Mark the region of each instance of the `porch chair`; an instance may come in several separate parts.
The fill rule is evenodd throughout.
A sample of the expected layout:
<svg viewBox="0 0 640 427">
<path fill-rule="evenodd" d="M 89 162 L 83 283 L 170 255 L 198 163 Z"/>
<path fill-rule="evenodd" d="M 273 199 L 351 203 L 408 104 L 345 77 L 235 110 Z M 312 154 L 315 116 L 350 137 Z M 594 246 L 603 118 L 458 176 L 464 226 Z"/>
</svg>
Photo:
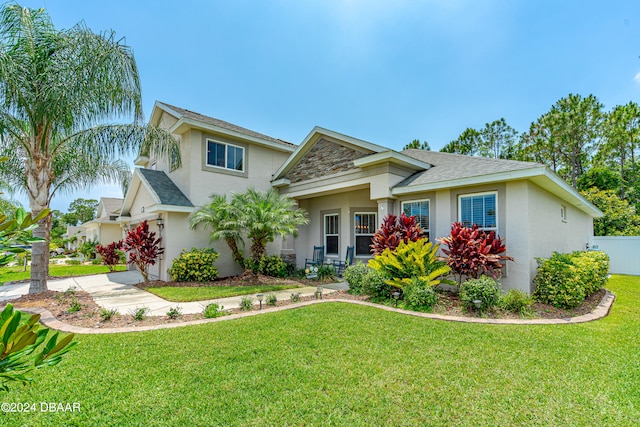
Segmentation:
<svg viewBox="0 0 640 427">
<path fill-rule="evenodd" d="M 317 267 L 321 266 L 324 262 L 325 246 L 314 246 L 313 253 L 313 258 L 311 259 L 305 258 L 305 269 L 309 267 Z"/>
<path fill-rule="evenodd" d="M 339 278 L 343 276 L 344 271 L 348 266 L 353 264 L 354 252 L 355 246 L 348 246 L 347 248 L 345 262 L 337 260 L 333 261 L 333 265 Z"/>
</svg>

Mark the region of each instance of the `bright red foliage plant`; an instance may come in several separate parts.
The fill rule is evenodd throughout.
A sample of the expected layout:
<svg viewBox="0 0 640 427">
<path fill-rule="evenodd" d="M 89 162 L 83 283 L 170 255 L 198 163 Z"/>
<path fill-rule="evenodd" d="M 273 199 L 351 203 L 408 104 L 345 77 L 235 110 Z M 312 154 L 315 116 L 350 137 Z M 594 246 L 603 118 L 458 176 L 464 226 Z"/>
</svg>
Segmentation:
<svg viewBox="0 0 640 427">
<path fill-rule="evenodd" d="M 411 216 L 407 217 L 403 212 L 400 217 L 390 214 L 384 218 L 380 228 L 376 232 L 372 238 L 371 251 L 374 256 L 381 254 L 384 250 L 388 248 L 392 250 L 396 249 L 401 242 L 417 241 L 418 239 L 423 238 L 421 229 L 415 220 L 415 216 Z"/>
<path fill-rule="evenodd" d="M 113 242 L 107 245 L 96 245 L 96 251 L 101 257 L 104 265 L 108 267 L 110 271 L 114 270 L 114 266 L 120 262 L 120 250 L 122 246 L 122 240 L 117 242 Z"/>
<path fill-rule="evenodd" d="M 156 232 L 150 232 L 146 219 L 137 227 L 129 231 L 121 246 L 124 251 L 128 252 L 129 256 L 128 264 L 135 264 L 143 276 L 145 282 L 149 282 L 148 275 L 148 269 L 149 265 L 155 265 L 159 257 L 165 250 L 159 246 L 162 239 L 156 237 Z"/>
</svg>

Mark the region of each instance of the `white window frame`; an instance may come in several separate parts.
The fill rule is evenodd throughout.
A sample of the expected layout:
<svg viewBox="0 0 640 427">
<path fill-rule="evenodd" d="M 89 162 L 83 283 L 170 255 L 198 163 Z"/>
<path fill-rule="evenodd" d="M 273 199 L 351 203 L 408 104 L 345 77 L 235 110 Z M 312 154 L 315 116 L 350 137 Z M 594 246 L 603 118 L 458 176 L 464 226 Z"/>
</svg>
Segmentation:
<svg viewBox="0 0 640 427">
<path fill-rule="evenodd" d="M 369 251 L 366 255 L 364 254 L 357 254 L 357 238 L 360 236 L 370 236 L 372 239 L 378 226 L 378 216 L 377 212 L 365 211 L 359 211 L 353 213 L 353 217 L 354 223 L 353 221 L 354 233 L 354 256 L 358 258 L 364 258 L 371 257 L 371 253 Z M 356 215 L 374 215 L 373 225 L 374 223 L 374 228 L 372 233 L 358 233 L 356 225 Z"/>
<path fill-rule="evenodd" d="M 496 227 L 478 227 L 481 229 L 487 231 L 493 231 L 498 232 L 499 214 L 498 191 L 487 191 L 489 192 L 472 193 L 462 194 L 458 195 L 458 221 L 462 223 L 462 199 L 468 197 L 476 197 L 490 195 L 495 195 L 495 211 L 496 209 L 495 217 Z"/>
<path fill-rule="evenodd" d="M 211 167 L 240 173 L 244 173 L 246 161 L 245 156 L 245 147 L 215 140 L 210 138 L 205 138 L 205 163 L 207 167 Z M 225 166 L 220 166 L 211 164 L 208 162 L 209 158 L 209 143 L 217 144 L 225 146 L 225 151 L 224 156 Z M 242 150 L 242 169 L 229 168 L 227 161 L 228 147 L 238 148 Z"/>
<path fill-rule="evenodd" d="M 325 256 L 339 256 L 340 242 L 340 222 L 339 213 L 327 213 L 329 214 L 324 214 L 323 219 L 323 240 L 325 248 Z M 337 252 L 333 253 L 328 253 L 327 237 L 337 237 L 338 241 Z M 327 217 L 336 217 L 336 233 L 327 233 Z"/>
<path fill-rule="evenodd" d="M 426 202 L 428 207 L 428 223 L 426 228 L 423 228 L 421 224 L 419 224 L 424 234 L 429 235 L 430 233 L 431 212 L 430 203 L 430 199 L 425 199 L 407 200 L 401 202 L 401 213 L 403 213 L 405 204 L 416 203 L 421 203 Z"/>
</svg>

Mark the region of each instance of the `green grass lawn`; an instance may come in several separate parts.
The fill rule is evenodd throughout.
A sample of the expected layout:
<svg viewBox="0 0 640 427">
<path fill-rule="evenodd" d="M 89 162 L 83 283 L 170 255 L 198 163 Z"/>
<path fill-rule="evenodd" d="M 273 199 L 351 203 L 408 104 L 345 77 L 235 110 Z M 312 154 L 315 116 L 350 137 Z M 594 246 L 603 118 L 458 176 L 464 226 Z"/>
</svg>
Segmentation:
<svg viewBox="0 0 640 427">
<path fill-rule="evenodd" d="M 128 334 L 79 336 L 80 344 L 58 366 L 33 373 L 36 382 L 27 386 L 13 385 L 10 392 L 1 394 L 3 402 L 36 402 L 81 403 L 80 413 L 0 413 L 2 425 L 56 426 L 63 425 L 139 426 L 246 425 L 253 426 L 278 425 L 537 426 L 636 426 L 640 413 L 640 277 L 614 276 L 608 287 L 618 295 L 610 316 L 599 321 L 572 325 L 490 325 L 458 323 L 419 318 L 343 303 L 325 304 L 213 324 Z"/>
<path fill-rule="evenodd" d="M 109 271 L 108 267 L 101 265 L 65 265 L 51 264 L 49 267 L 49 275 L 55 277 L 63 277 L 87 275 L 104 273 L 108 273 Z M 28 266 L 26 271 L 23 271 L 23 266 L 18 266 L 14 267 L 4 267 L 0 268 L 0 283 L 15 281 L 26 280 L 30 278 L 30 266 Z M 126 270 L 126 266 L 116 266 L 116 271 L 122 271 Z"/>
<path fill-rule="evenodd" d="M 262 285 L 260 286 L 212 286 L 190 287 L 149 287 L 144 289 L 154 294 L 169 301 L 180 302 L 186 302 L 206 300 L 259 293 L 265 293 L 294 288 L 297 286 L 291 285 Z"/>
</svg>

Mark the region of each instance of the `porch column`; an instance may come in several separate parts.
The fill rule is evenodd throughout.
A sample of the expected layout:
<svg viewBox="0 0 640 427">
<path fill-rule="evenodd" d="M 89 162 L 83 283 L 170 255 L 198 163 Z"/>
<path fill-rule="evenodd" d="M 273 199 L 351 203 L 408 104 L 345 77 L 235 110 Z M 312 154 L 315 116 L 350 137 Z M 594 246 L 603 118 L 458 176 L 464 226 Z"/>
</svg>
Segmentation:
<svg viewBox="0 0 640 427">
<path fill-rule="evenodd" d="M 378 209 L 378 224 L 376 225 L 376 229 L 382 222 L 383 218 L 390 214 L 394 214 L 394 199 L 385 198 L 383 199 L 377 199 Z"/>
<path fill-rule="evenodd" d="M 296 265 L 295 239 L 293 236 L 288 236 L 282 239 L 281 248 L 281 252 L 280 256 L 286 263 Z M 298 209 L 299 205 L 297 200 L 294 200 L 294 205 L 290 208 L 293 210 Z"/>
</svg>

